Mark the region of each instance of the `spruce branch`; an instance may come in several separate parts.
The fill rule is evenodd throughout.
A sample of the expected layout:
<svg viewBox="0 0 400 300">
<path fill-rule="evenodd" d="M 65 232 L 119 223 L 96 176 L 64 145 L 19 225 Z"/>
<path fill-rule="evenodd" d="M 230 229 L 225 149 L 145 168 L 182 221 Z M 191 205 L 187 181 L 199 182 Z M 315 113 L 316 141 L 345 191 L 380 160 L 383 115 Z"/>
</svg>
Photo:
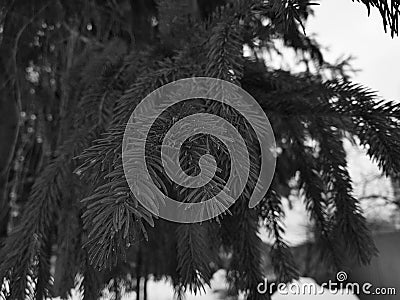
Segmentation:
<svg viewBox="0 0 400 300">
<path fill-rule="evenodd" d="M 243 66 L 244 62 L 243 55 L 243 45 L 244 23 L 243 18 L 248 17 L 253 7 L 252 1 L 247 2 L 243 1 L 237 1 L 231 7 L 227 6 L 223 7 L 219 15 L 213 21 L 215 24 L 212 29 L 211 35 L 207 46 L 208 50 L 207 57 L 208 61 L 205 72 L 207 76 L 221 79 L 238 84 L 243 75 Z"/>
<path fill-rule="evenodd" d="M 100 166 L 100 170 L 106 168 L 112 163 L 119 160 L 118 154 L 121 150 L 122 140 L 125 127 L 130 115 L 138 103 L 151 92 L 164 84 L 175 80 L 181 77 L 185 77 L 185 74 L 189 75 L 193 70 L 190 65 L 183 65 L 176 61 L 168 58 L 162 61 L 155 61 L 150 68 L 147 64 L 138 76 L 136 81 L 128 88 L 118 100 L 114 109 L 113 116 L 110 127 L 101 138 L 97 140 L 89 147 L 83 151 L 79 157 L 83 162 L 78 169 L 83 172 L 95 166 Z"/>
<path fill-rule="evenodd" d="M 261 204 L 260 209 L 261 217 L 264 221 L 264 223 L 274 240 L 270 254 L 275 273 L 279 282 L 286 283 L 298 278 L 299 276 L 298 270 L 292 254 L 288 245 L 283 236 L 285 232 L 283 221 L 284 213 L 279 195 L 271 189 L 264 200 Z"/>
<path fill-rule="evenodd" d="M 355 126 L 355 130 L 351 132 L 359 137 L 361 145 L 367 146 L 367 153 L 378 165 L 386 175 L 397 175 L 400 171 L 400 165 L 399 161 L 400 153 L 400 133 L 398 129 L 400 125 L 399 113 L 400 105 L 394 102 L 381 100 L 374 92 L 360 85 L 346 82 L 327 82 L 325 85 L 327 89 L 327 96 L 331 98 L 332 105 L 336 112 L 344 114 L 348 114 Z"/>
<path fill-rule="evenodd" d="M 7 240 L 5 247 L 0 251 L 5 251 L 3 256 L 8 258 L 0 267 L 0 275 L 4 282 L 9 281 L 10 287 L 9 297 L 20 299 L 27 297 L 41 296 L 46 297 L 50 295 L 51 283 L 49 259 L 52 253 L 52 223 L 59 214 L 63 201 L 70 199 L 65 191 L 69 191 L 74 163 L 73 158 L 88 146 L 89 141 L 94 138 L 104 125 L 89 118 L 85 120 L 77 122 L 65 141 L 57 150 L 54 158 L 43 171 L 35 182 L 29 197 L 28 204 L 23 213 L 23 221 Z M 87 102 L 95 102 L 99 97 L 83 98 L 81 104 L 84 108 Z M 87 85 L 92 88 L 101 81 L 91 77 Z M 96 78 L 105 76 L 110 68 L 106 68 L 103 73 L 97 74 Z M 109 62 L 109 55 L 105 55 L 100 60 Z M 25 257 L 18 256 L 21 252 L 26 253 Z M 103 109 L 98 117 L 102 118 Z M 109 65 L 115 63 L 110 61 Z M 34 284 L 36 277 L 38 281 Z"/>
<path fill-rule="evenodd" d="M 69 177 L 72 171 L 65 165 L 65 161 L 70 161 L 75 153 L 71 152 L 76 142 L 76 136 L 73 136 L 70 140 L 66 141 L 55 159 L 48 165 L 35 182 L 31 192 L 29 201 L 23 213 L 22 222 L 7 239 L 4 246 L 1 250 L 0 257 L 5 257 L 0 266 L 0 277 L 5 285 L 8 280 L 10 288 L 9 298 L 16 299 L 33 298 L 36 293 L 43 295 L 49 293 L 50 285 L 50 279 L 49 266 L 47 261 L 49 256 L 50 230 L 53 220 L 59 209 L 60 203 L 68 188 L 65 184 L 69 181 Z M 32 283 L 37 277 L 41 277 L 41 284 L 36 286 Z M 39 265 L 35 262 L 39 258 Z"/>
<path fill-rule="evenodd" d="M 338 271 L 342 264 L 342 257 L 334 239 L 333 228 L 333 219 L 331 214 L 332 206 L 327 199 L 327 186 L 321 177 L 323 173 L 314 156 L 314 149 L 306 145 L 305 137 L 303 137 L 305 129 L 298 120 L 286 119 L 291 135 L 290 135 L 292 151 L 294 155 L 293 161 L 296 165 L 299 172 L 299 187 L 302 191 L 305 197 L 305 202 L 306 208 L 310 215 L 311 219 L 315 224 L 315 240 L 318 246 L 321 250 L 321 254 L 320 258 L 324 259 L 329 265 L 335 267 Z"/>
<path fill-rule="evenodd" d="M 389 27 L 391 34 L 392 38 L 396 35 L 398 35 L 399 25 L 398 26 L 400 11 L 400 2 L 397 0 L 352 0 L 353 2 L 355 1 L 363 3 L 367 8 L 369 16 L 372 8 L 374 8 L 378 10 L 382 18 L 383 25 L 386 33 Z"/>
<path fill-rule="evenodd" d="M 131 193 L 124 177 L 123 169 L 121 164 L 117 165 L 112 173 L 108 175 L 109 180 L 104 184 L 97 187 L 94 193 L 82 200 L 86 206 L 86 210 L 82 216 L 85 230 L 89 233 L 84 247 L 88 247 L 89 260 L 91 264 L 100 269 L 110 268 L 118 263 L 119 259 L 126 259 L 126 250 L 134 241 L 138 240 L 141 233 L 147 235 L 143 222 L 144 221 L 154 226 L 152 216 L 146 209 L 141 206 Z"/>
<path fill-rule="evenodd" d="M 196 294 L 202 290 L 205 292 L 205 285 L 210 286 L 210 281 L 212 277 L 212 271 L 210 267 L 211 264 L 214 260 L 211 246 L 208 241 L 209 240 L 207 227 L 209 223 L 197 224 L 186 224 L 178 225 L 176 232 L 177 238 L 177 253 L 178 265 L 177 270 L 181 278 L 181 284 L 183 289 L 189 288 L 190 291 Z"/>
<path fill-rule="evenodd" d="M 319 143 L 319 161 L 322 165 L 323 175 L 328 185 L 330 198 L 334 203 L 336 208 L 335 212 L 334 227 L 333 229 L 335 238 L 339 241 L 346 251 L 352 257 L 356 257 L 359 262 L 363 264 L 369 263 L 372 257 L 378 253 L 370 231 L 369 230 L 358 200 L 352 194 L 352 182 L 349 174 L 347 168 L 346 154 L 342 142 L 342 137 L 338 132 L 331 129 L 322 121 L 318 121 L 312 128 L 312 135 Z"/>
<path fill-rule="evenodd" d="M 400 133 L 398 129 L 400 125 L 399 116 L 400 104 L 390 101 L 385 101 L 379 98 L 375 93 L 359 84 L 341 81 L 323 81 L 319 76 L 303 75 L 294 75 L 283 72 L 277 72 L 267 73 L 258 73 L 260 78 L 252 82 L 248 75 L 242 82 L 243 87 L 258 100 L 268 115 L 295 116 L 301 116 L 307 120 L 311 120 L 316 117 L 325 119 L 331 125 L 359 137 L 361 145 L 367 147 L 367 153 L 378 165 L 386 175 L 397 175 L 400 170 L 399 160 L 400 154 Z"/>
</svg>

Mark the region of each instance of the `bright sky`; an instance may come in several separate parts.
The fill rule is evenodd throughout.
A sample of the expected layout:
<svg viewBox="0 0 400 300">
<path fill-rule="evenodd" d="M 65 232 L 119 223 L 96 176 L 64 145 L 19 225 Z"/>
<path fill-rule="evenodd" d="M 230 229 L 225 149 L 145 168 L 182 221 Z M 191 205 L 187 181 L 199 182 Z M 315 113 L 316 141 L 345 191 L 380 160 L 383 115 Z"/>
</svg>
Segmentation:
<svg viewBox="0 0 400 300">
<path fill-rule="evenodd" d="M 329 51 L 324 51 L 326 57 L 329 61 L 333 61 L 343 54 L 346 56 L 350 54 L 356 57 L 353 63 L 353 68 L 363 70 L 355 76 L 354 80 L 378 91 L 381 96 L 387 99 L 400 101 L 400 37 L 391 38 L 390 33 L 385 33 L 383 27 L 381 18 L 377 10 L 371 10 L 371 16 L 368 18 L 367 9 L 363 4 L 346 0 L 321 0 L 319 6 L 314 6 L 315 16 L 310 19 L 306 27 L 309 34 L 315 33 L 319 42 L 323 45 L 329 47 Z"/>
</svg>

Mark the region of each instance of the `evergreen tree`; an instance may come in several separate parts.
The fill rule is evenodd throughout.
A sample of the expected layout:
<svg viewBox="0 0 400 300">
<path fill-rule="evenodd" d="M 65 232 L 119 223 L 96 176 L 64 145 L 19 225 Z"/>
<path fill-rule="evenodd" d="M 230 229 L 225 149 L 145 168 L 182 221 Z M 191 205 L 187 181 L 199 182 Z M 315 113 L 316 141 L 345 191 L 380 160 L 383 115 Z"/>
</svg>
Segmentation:
<svg viewBox="0 0 400 300">
<path fill-rule="evenodd" d="M 157 279 L 169 278 L 179 297 L 187 290 L 198 293 L 208 284 L 217 268 L 225 267 L 232 294 L 244 292 L 248 299 L 268 299 L 269 295 L 257 294 L 256 287 L 263 279 L 261 240 L 258 235 L 259 227 L 266 226 L 274 240 L 270 254 L 278 282 L 287 282 L 299 276 L 289 246 L 284 238 L 282 198 L 288 196 L 293 179 L 304 196 L 306 208 L 315 227 L 315 238 L 323 258 L 333 269 L 340 269 L 345 257 L 366 264 L 377 253 L 358 201 L 353 195 L 343 142 L 345 138 L 359 142 L 387 176 L 397 176 L 400 171 L 400 105 L 380 99 L 374 91 L 350 81 L 345 62 L 333 65 L 325 61 L 317 41 L 305 34 L 304 25 L 315 3 L 308 0 L 218 0 L 184 0 L 30 1 L 17 0 L 1 2 L 0 70 L 2 129 L 7 128 L 6 147 L 1 146 L 0 175 L 1 240 L 0 257 L 1 299 L 42 299 L 57 295 L 66 299 L 73 287 L 80 286 L 84 299 L 97 299 L 106 287 L 119 299 L 122 291 L 136 290 L 140 295 L 142 282 L 152 275 Z M 276 174 L 269 192 L 255 209 L 249 209 L 247 204 L 259 172 L 257 143 L 248 142 L 252 173 L 241 196 L 226 215 L 200 224 L 178 224 L 155 218 L 132 194 L 125 180 L 122 164 L 121 147 L 126 122 L 137 104 L 149 93 L 168 82 L 194 76 L 208 76 L 226 80 L 241 86 L 259 102 L 271 121 L 279 151 Z M 262 56 L 266 51 L 280 53 L 274 42 L 279 40 L 298 54 L 307 71 L 295 73 L 272 68 Z M 162 121 L 170 127 L 178 119 L 199 111 L 219 113 L 244 133 L 249 130 L 233 111 L 199 101 L 175 111 L 176 118 Z M 385 27 L 393 36 L 398 34 L 399 1 L 361 0 L 367 9 L 379 9 Z M 195 142 L 185 157 L 194 158 L 222 146 L 206 136 Z M 173 184 L 155 171 L 155 179 L 166 193 L 174 192 Z M 184 191 L 180 194 L 183 201 L 199 201 Z M 157 170 L 161 162 L 150 159 L 150 168 Z M 159 150 L 156 138 L 151 148 L 150 156 Z M 224 182 L 230 171 L 223 169 L 219 179 Z M 162 136 L 164 127 L 158 126 L 153 134 Z M 255 132 L 248 131 L 246 139 L 252 142 Z M 15 114 L 9 112 L 18 111 L 20 125 L 16 127 Z M 220 159 L 228 164 L 229 156 L 222 154 Z M 244 44 L 249 55 L 242 55 Z"/>
</svg>

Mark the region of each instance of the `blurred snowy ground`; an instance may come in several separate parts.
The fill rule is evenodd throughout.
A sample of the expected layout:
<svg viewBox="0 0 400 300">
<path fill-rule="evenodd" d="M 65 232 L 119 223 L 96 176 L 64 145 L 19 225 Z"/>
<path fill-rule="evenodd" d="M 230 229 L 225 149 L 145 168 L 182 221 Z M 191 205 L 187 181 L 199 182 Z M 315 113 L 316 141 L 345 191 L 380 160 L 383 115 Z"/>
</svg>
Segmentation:
<svg viewBox="0 0 400 300">
<path fill-rule="evenodd" d="M 225 280 L 225 276 L 226 274 L 224 270 L 220 270 L 215 273 L 211 283 L 211 288 L 205 288 L 206 292 L 196 296 L 197 295 L 186 294 L 186 300 L 231 300 L 225 296 L 225 292 L 228 286 Z M 276 293 L 272 296 L 272 300 L 306 300 L 310 299 L 321 300 L 358 300 L 358 297 L 350 294 L 348 296 L 346 292 L 339 292 L 333 295 L 330 291 L 326 290 L 319 295 L 294 295 L 289 293 L 286 295 L 281 295 Z M 155 282 L 152 280 L 148 280 L 148 300 L 174 300 L 174 294 L 169 282 L 165 281 Z M 315 283 L 315 281 L 309 278 L 301 278 L 298 282 L 300 287 L 304 284 L 311 285 L 309 284 L 315 285 L 318 292 L 321 288 Z M 133 292 L 123 296 L 122 300 L 132 300 L 136 299 L 136 294 Z M 80 299 L 79 294 L 75 293 L 74 299 Z M 109 299 L 113 298 L 105 296 L 102 300 Z M 243 300 L 242 296 L 237 300 Z"/>
<path fill-rule="evenodd" d="M 187 300 L 218 300 L 227 299 L 224 294 L 224 291 L 227 287 L 225 280 L 225 271 L 221 270 L 215 274 L 211 284 L 211 289 L 206 289 L 206 294 L 194 296 L 195 295 L 187 295 Z M 357 296 L 351 295 L 335 295 L 326 290 L 322 295 L 295 295 L 291 294 L 285 295 L 274 294 L 271 300 L 306 300 L 310 299 L 321 300 L 358 300 Z M 149 282 L 148 291 L 148 300 L 173 300 L 173 293 L 171 290 L 170 285 L 166 282 L 161 283 Z M 309 278 L 301 278 L 299 282 L 300 287 L 303 283 L 311 284 L 315 284 L 315 286 L 320 287 L 315 282 L 315 281 Z M 130 294 L 132 295 L 127 295 L 122 300 L 129 300 L 134 299 L 135 293 Z M 243 300 L 243 297 L 239 297 L 239 300 Z"/>
</svg>

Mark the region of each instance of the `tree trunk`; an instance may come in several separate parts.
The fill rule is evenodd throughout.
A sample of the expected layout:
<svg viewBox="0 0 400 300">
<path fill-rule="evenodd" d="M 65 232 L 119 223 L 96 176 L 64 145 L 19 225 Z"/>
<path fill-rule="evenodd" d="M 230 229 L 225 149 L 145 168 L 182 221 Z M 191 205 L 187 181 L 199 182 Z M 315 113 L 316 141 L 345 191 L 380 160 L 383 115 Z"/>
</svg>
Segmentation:
<svg viewBox="0 0 400 300">
<path fill-rule="evenodd" d="M 144 279 L 143 294 L 143 300 L 147 300 L 147 285 L 148 277 L 145 273 Z"/>
<path fill-rule="evenodd" d="M 142 258 L 140 246 L 139 245 L 136 262 L 136 300 L 140 300 L 141 296 L 141 281 L 142 271 L 141 273 L 142 265 Z"/>
<path fill-rule="evenodd" d="M 18 134 L 18 129 L 19 115 L 17 105 L 11 99 L 7 99 L 4 91 L 0 97 L 0 141 L 2 145 L 0 148 L 0 240 L 7 236 L 7 230 L 10 210 L 7 191 L 8 177 Z"/>
<path fill-rule="evenodd" d="M 19 119 L 21 104 L 18 86 L 17 61 L 16 47 L 18 40 L 22 33 L 21 30 L 23 26 L 21 18 L 10 18 L 13 8 L 11 4 L 6 12 L 3 30 L 3 34 L 0 46 L 0 138 L 0 233 L 0 240 L 7 236 L 7 231 L 10 209 L 7 192 L 8 177 L 15 148 L 19 129 Z"/>
</svg>

